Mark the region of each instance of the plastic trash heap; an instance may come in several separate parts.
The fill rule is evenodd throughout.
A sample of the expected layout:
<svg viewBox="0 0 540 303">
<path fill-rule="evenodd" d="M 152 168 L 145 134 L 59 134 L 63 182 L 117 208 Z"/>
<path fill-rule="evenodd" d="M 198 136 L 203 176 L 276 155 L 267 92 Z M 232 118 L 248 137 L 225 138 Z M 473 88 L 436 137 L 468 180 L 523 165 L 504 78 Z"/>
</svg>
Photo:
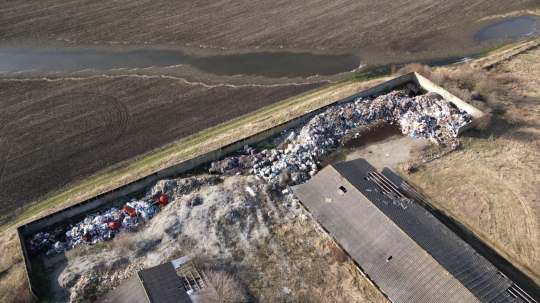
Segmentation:
<svg viewBox="0 0 540 303">
<path fill-rule="evenodd" d="M 220 161 L 211 163 L 210 173 L 237 174 L 252 173 L 270 182 L 284 181 L 288 184 L 293 185 L 303 183 L 314 175 L 318 170 L 319 158 L 330 153 L 339 146 L 341 138 L 350 131 L 361 126 L 382 121 L 395 121 L 399 123 L 403 134 L 414 137 L 427 139 L 436 144 L 457 138 L 458 129 L 472 120 L 471 116 L 435 94 L 430 94 L 411 97 L 403 91 L 394 91 L 388 94 L 382 95 L 374 99 L 368 98 L 359 98 L 351 102 L 330 107 L 323 113 L 319 114 L 310 120 L 299 132 L 293 130 L 287 139 L 290 143 L 285 150 L 264 150 L 256 153 L 252 148 L 246 146 L 241 155 L 228 157 Z"/>
<path fill-rule="evenodd" d="M 123 209 L 112 208 L 102 213 L 96 213 L 88 215 L 81 221 L 66 228 L 57 228 L 52 232 L 48 233 L 42 232 L 34 234 L 32 238 L 27 241 L 27 246 L 32 254 L 43 254 L 48 255 L 61 253 L 83 243 L 97 244 L 113 238 L 123 230 L 130 229 L 138 226 L 142 223 L 151 219 L 156 214 L 160 212 L 160 208 L 166 205 L 169 199 L 166 195 L 160 195 L 153 198 L 147 198 L 140 201 L 134 199 L 130 202 L 126 203 Z"/>
</svg>

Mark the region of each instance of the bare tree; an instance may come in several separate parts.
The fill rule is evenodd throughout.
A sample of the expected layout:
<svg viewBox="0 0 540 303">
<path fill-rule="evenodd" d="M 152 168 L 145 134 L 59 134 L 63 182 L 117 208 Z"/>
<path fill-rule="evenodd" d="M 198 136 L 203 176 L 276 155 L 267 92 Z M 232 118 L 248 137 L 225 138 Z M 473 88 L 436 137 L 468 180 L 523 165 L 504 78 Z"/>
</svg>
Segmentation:
<svg viewBox="0 0 540 303">
<path fill-rule="evenodd" d="M 247 302 L 247 298 L 243 288 L 233 276 L 224 272 L 220 271 L 211 271 L 213 270 L 207 272 L 207 276 L 210 283 L 213 287 L 215 291 L 207 293 L 204 297 L 204 302 L 213 303 L 238 303 Z"/>
</svg>

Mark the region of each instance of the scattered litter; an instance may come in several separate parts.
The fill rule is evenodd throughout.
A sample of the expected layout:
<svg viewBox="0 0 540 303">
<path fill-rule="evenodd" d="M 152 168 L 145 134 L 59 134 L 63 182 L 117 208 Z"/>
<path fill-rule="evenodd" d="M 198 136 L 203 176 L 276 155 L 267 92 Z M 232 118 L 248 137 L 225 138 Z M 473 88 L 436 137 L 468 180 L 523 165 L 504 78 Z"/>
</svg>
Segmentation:
<svg viewBox="0 0 540 303">
<path fill-rule="evenodd" d="M 244 153 L 240 152 L 218 161 L 209 169 L 209 173 L 218 173 L 227 175 L 252 174 L 271 183 L 283 182 L 292 186 L 304 183 L 316 174 L 320 167 L 319 158 L 328 154 L 340 146 L 343 135 L 361 126 L 377 122 L 398 122 L 401 127 L 402 133 L 409 136 L 427 139 L 436 144 L 455 139 L 458 129 L 472 120 L 471 116 L 435 94 L 429 94 L 409 97 L 416 94 L 417 87 L 408 87 L 408 91 L 395 91 L 377 97 L 373 100 L 369 98 L 359 98 L 354 101 L 330 107 L 323 113 L 317 115 L 308 122 L 300 131 L 296 130 L 291 132 L 287 139 L 283 149 L 264 150 L 257 152 L 251 147 L 244 146 Z M 359 137 L 359 132 L 354 134 Z"/>
<path fill-rule="evenodd" d="M 151 203 L 159 202 L 160 207 L 144 201 L 133 200 L 129 202 L 120 210 L 114 207 L 103 213 L 96 213 L 88 215 L 81 221 L 74 225 L 70 225 L 67 229 L 57 228 L 51 233 L 36 233 L 31 239 L 27 241 L 28 247 L 31 253 L 36 254 L 55 255 L 72 248 L 83 243 L 93 244 L 97 244 L 113 238 L 122 230 L 130 229 L 139 226 L 140 223 L 148 220 L 158 213 L 163 205 L 168 202 L 168 197 L 164 195 L 160 195 Z"/>
<path fill-rule="evenodd" d="M 246 191 L 252 196 L 255 197 L 256 195 L 256 194 L 251 187 L 246 187 Z"/>
</svg>

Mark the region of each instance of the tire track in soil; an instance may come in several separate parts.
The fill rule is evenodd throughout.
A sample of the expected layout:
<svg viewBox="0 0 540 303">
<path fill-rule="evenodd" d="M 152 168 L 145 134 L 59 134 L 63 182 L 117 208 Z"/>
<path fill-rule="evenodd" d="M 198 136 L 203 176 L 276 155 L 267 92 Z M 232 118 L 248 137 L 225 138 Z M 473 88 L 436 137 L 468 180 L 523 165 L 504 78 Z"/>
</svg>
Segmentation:
<svg viewBox="0 0 540 303">
<path fill-rule="evenodd" d="M 501 211 L 496 211 L 492 212 L 495 226 L 503 227 L 506 233 L 506 237 L 514 243 L 514 246 L 519 246 L 527 248 L 519 250 L 526 252 L 530 260 L 534 260 L 536 256 L 536 242 L 538 238 L 534 220 L 527 206 L 511 188 L 492 171 L 477 167 L 482 172 L 484 176 L 489 176 L 483 181 L 489 184 L 489 180 L 493 180 L 493 187 L 489 186 L 494 196 L 500 198 L 495 201 L 501 201 L 505 206 L 499 207 Z M 518 204 L 525 216 L 524 221 L 518 221 L 519 216 L 515 213 L 517 212 L 515 204 Z M 525 237 L 527 241 L 519 241 Z M 518 256 L 519 252 L 512 249 Z M 511 203 L 515 199 L 518 203 Z M 501 236 L 503 234 L 496 233 Z M 514 199 L 511 198 L 513 195 Z"/>
<path fill-rule="evenodd" d="M 20 123 L 24 113 L 32 106 L 27 106 L 14 114 L 9 118 L 5 122 L 0 129 L 0 172 L 3 172 L 0 176 L 0 184 L 2 180 L 6 169 L 7 163 L 12 146 L 12 139 L 10 135 L 12 133 L 12 129 Z"/>
<path fill-rule="evenodd" d="M 522 200 L 516 192 L 504 182 L 501 182 L 515 197 L 524 211 L 526 215 L 524 221 L 526 236 L 528 239 L 527 243 L 529 247 L 528 251 L 530 254 L 531 261 L 536 258 L 536 249 L 537 245 L 535 245 L 538 239 L 538 232 L 534 227 L 536 226 L 534 218 L 531 213 L 528 206 Z"/>
<path fill-rule="evenodd" d="M 101 130 L 94 134 L 87 136 L 78 136 L 84 139 L 73 144 L 75 150 L 82 148 L 92 147 L 92 153 L 85 157 L 76 157 L 72 164 L 81 165 L 87 165 L 95 161 L 99 161 L 100 157 L 111 149 L 113 145 L 125 132 L 129 124 L 129 112 L 127 106 L 114 97 L 105 95 L 97 94 L 65 93 L 47 98 L 38 103 L 46 106 L 45 111 L 53 111 L 62 106 L 61 115 L 55 119 L 71 118 L 89 107 L 89 99 L 94 100 L 99 99 L 101 102 L 91 102 L 92 105 L 97 105 L 97 108 L 92 108 L 93 113 L 84 117 L 86 121 L 91 119 L 104 120 L 105 126 Z M 25 126 L 27 121 L 35 117 L 37 114 L 35 110 L 36 105 L 35 103 L 23 108 L 9 118 L 0 130 L 0 184 L 6 172 L 9 158 L 16 137 Z M 65 162 L 64 158 L 50 161 L 50 164 Z M 64 179 L 71 181 L 75 176 L 71 177 L 66 175 Z M 44 147 L 48 148 L 56 143 L 52 141 L 52 144 Z"/>
</svg>

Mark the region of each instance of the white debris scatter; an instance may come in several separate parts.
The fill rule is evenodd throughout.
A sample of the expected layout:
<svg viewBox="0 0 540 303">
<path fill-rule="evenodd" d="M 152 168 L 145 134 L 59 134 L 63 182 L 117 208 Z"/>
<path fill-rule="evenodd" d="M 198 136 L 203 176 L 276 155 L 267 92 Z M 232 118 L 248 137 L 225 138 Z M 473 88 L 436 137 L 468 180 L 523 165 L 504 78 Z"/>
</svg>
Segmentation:
<svg viewBox="0 0 540 303">
<path fill-rule="evenodd" d="M 109 275 L 108 273 L 102 275 L 92 272 L 88 272 L 80 277 L 75 285 L 71 288 L 71 292 L 69 300 L 70 303 L 85 301 L 93 297 L 97 293 L 104 294 L 116 287 L 122 282 L 143 268 L 140 263 L 133 263 L 124 268 L 112 271 Z"/>
<path fill-rule="evenodd" d="M 95 250 L 92 254 L 77 257 L 75 262 L 70 261 L 57 277 L 60 287 L 71 288 L 71 301 L 79 301 L 106 292 L 139 268 L 156 266 L 170 260 L 178 251 L 185 251 L 186 247 L 204 252 L 208 256 L 224 260 L 236 254 L 237 247 L 243 247 L 243 253 L 249 254 L 254 243 L 268 235 L 270 224 L 286 218 L 297 217 L 305 221 L 310 220 L 286 185 L 293 189 L 315 175 L 320 167 L 319 158 L 330 153 L 337 148 L 343 135 L 360 126 L 381 121 L 399 121 L 403 134 L 428 139 L 435 143 L 444 142 L 456 137 L 458 129 L 471 121 L 470 115 L 457 109 L 447 102 L 431 95 L 424 95 L 411 98 L 402 91 L 395 91 L 373 99 L 358 99 L 352 102 L 329 107 L 325 112 L 317 115 L 301 128 L 290 132 L 286 137 L 287 145 L 282 149 L 257 151 L 249 146 L 244 146 L 243 150 L 211 164 L 210 173 L 232 176 L 227 178 L 211 175 L 172 180 L 161 180 L 147 192 L 144 198 L 131 200 L 121 208 L 111 208 L 102 213 L 92 213 L 74 225 L 58 227 L 35 234 L 26 241 L 31 255 L 56 254 L 83 243 L 94 244 L 109 240 L 122 233 L 129 235 L 129 250 L 120 252 L 114 249 Z M 124 268 L 97 275 L 98 268 Z M 287 294 L 292 291 L 287 287 L 282 290 Z M 159 213 L 159 220 L 150 220 Z M 134 228 L 142 225 L 146 226 L 138 230 Z M 105 285 L 97 291 L 97 285 Z M 252 176 L 235 176 L 239 174 Z M 126 230 L 137 230 L 131 233 Z"/>
<path fill-rule="evenodd" d="M 272 227 L 283 223 L 286 218 L 302 216 L 303 210 L 292 194 L 282 195 L 281 190 L 253 176 L 231 176 L 226 178 L 208 175 L 196 177 L 173 180 L 179 185 L 171 191 L 170 203 L 159 212 L 155 218 L 146 222 L 147 226 L 123 232 L 110 242 L 106 250 L 88 248 L 85 253 L 69 261 L 56 278 L 60 287 L 71 290 L 72 301 L 82 301 L 86 298 L 94 299 L 102 295 L 140 268 L 147 268 L 159 265 L 190 253 L 203 254 L 213 260 L 228 260 L 242 253 L 246 258 L 254 251 L 262 239 L 268 236 Z M 214 180 L 208 184 L 199 181 L 190 189 L 179 186 L 186 183 L 193 184 L 192 180 Z M 251 188 L 258 194 L 254 198 L 246 191 L 246 186 Z M 198 197 L 203 201 L 195 206 L 190 203 L 194 197 Z M 59 298 L 58 301 L 66 301 L 66 298 Z"/>
<path fill-rule="evenodd" d="M 460 127 L 470 122 L 472 118 L 468 113 L 455 107 L 435 94 L 422 95 L 411 98 L 402 91 L 394 91 L 388 94 L 380 96 L 372 100 L 359 98 L 352 102 L 329 107 L 325 112 L 317 115 L 308 122 L 298 133 L 294 131 L 288 136 L 286 142 L 290 142 L 285 149 L 263 150 L 257 153 L 251 148 L 245 146 L 239 155 L 232 155 L 220 161 L 214 162 L 209 171 L 213 173 L 219 173 L 231 175 L 241 173 L 250 173 L 271 182 L 284 182 L 290 185 L 301 184 L 315 175 L 319 168 L 319 158 L 330 153 L 337 148 L 343 135 L 360 126 L 382 121 L 391 122 L 395 121 L 399 122 L 403 134 L 420 138 L 427 139 L 436 144 L 455 138 Z"/>
<path fill-rule="evenodd" d="M 221 178 L 214 176 L 207 176 L 202 178 L 184 179 L 179 182 L 168 180 L 161 180 L 153 187 L 149 191 L 145 197 L 141 199 L 133 199 L 129 202 L 125 203 L 124 207 L 120 209 L 113 207 L 102 213 L 98 212 L 89 214 L 81 221 L 73 225 L 58 227 L 49 232 L 40 232 L 33 235 L 33 237 L 27 240 L 27 246 L 31 254 L 36 255 L 43 254 L 47 255 L 56 254 L 74 247 L 81 244 L 97 244 L 112 239 L 122 231 L 131 229 L 137 227 L 151 219 L 169 202 L 169 198 L 205 184 L 214 184 L 221 181 Z M 202 203 L 199 197 L 195 197 L 189 202 L 193 205 Z"/>
</svg>

